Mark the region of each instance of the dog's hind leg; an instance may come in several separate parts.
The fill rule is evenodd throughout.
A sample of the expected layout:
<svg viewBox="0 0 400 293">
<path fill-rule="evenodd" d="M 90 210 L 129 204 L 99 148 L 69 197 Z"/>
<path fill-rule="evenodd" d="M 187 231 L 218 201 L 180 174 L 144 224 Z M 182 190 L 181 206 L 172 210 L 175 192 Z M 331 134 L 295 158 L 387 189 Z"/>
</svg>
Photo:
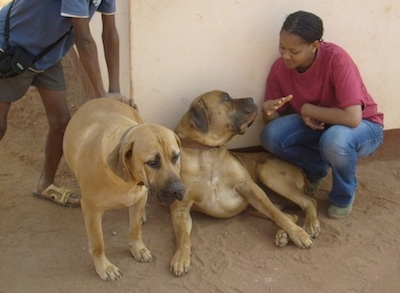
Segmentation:
<svg viewBox="0 0 400 293">
<path fill-rule="evenodd" d="M 289 242 L 289 237 L 286 231 L 282 229 L 278 229 L 278 230 L 275 236 L 275 244 L 280 247 L 282 247 L 286 246 Z M 294 223 L 297 223 L 298 219 L 298 216 L 293 214 L 286 214 L 285 212 L 285 215 L 289 217 Z"/>
</svg>

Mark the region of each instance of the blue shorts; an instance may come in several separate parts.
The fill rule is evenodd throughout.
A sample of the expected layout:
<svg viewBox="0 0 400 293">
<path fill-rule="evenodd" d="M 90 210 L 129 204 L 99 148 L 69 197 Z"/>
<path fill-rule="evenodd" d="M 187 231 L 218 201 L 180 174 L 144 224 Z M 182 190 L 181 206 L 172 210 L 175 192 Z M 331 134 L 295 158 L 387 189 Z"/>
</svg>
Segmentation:
<svg viewBox="0 0 400 293">
<path fill-rule="evenodd" d="M 37 73 L 30 70 L 25 71 L 21 74 L 11 78 L 0 79 L 0 102 L 14 102 L 24 96 L 30 86 L 35 86 L 39 88 L 43 88 L 51 90 L 60 91 L 65 91 L 65 82 L 63 70 L 61 62 L 58 63 L 46 70 L 42 72 Z"/>
</svg>

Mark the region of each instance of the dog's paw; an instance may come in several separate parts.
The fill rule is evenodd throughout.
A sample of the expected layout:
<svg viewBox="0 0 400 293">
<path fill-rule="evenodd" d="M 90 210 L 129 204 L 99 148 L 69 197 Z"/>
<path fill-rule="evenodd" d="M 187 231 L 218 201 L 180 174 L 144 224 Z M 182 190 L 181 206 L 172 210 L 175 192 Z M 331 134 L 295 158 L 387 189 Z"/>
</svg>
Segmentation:
<svg viewBox="0 0 400 293">
<path fill-rule="evenodd" d="M 153 260 L 152 255 L 150 250 L 145 247 L 143 247 L 139 249 L 134 249 L 132 246 L 131 251 L 131 253 L 136 261 L 141 262 L 150 262 Z"/>
<path fill-rule="evenodd" d="M 190 259 L 190 252 L 177 251 L 173 257 L 173 258 L 171 262 L 171 271 L 175 276 L 179 277 L 187 273 L 188 273 L 190 265 L 191 260 Z"/>
<path fill-rule="evenodd" d="M 307 216 L 306 218 L 303 227 L 303 228 L 312 238 L 316 238 L 319 236 L 321 229 L 319 220 L 317 218 L 311 219 L 307 219 Z"/>
<path fill-rule="evenodd" d="M 275 238 L 275 242 L 277 246 L 281 247 L 285 247 L 288 243 L 289 241 L 289 237 L 287 233 L 283 229 L 279 229 L 276 234 Z"/>
<path fill-rule="evenodd" d="M 122 277 L 122 273 L 120 271 L 118 267 L 109 262 L 105 263 L 107 264 L 101 264 L 97 266 L 96 267 L 96 271 L 98 275 L 99 275 L 101 279 L 107 281 L 111 281 L 119 279 Z"/>
<path fill-rule="evenodd" d="M 290 239 L 292 240 L 297 247 L 305 249 L 306 248 L 310 248 L 313 246 L 313 242 L 311 236 L 304 230 L 300 227 L 298 227 L 298 229 L 292 233 L 289 234 Z"/>
<path fill-rule="evenodd" d="M 145 210 L 144 210 L 141 217 L 141 224 L 143 225 L 147 223 L 147 215 Z"/>
</svg>

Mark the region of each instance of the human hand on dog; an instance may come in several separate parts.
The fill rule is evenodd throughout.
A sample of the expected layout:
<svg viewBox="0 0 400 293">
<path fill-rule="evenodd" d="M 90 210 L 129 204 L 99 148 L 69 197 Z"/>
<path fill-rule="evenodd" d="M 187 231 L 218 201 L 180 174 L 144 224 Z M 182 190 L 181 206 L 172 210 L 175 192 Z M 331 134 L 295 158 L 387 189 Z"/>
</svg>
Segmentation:
<svg viewBox="0 0 400 293">
<path fill-rule="evenodd" d="M 263 103 L 263 109 L 262 109 L 264 121 L 268 122 L 278 117 L 279 115 L 277 111 L 280 107 L 281 107 L 286 103 L 290 101 L 293 97 L 292 95 L 288 95 L 288 96 L 273 100 L 269 100 Z"/>
<path fill-rule="evenodd" d="M 120 94 L 121 93 L 114 92 L 110 92 L 108 93 L 107 93 L 106 97 L 112 98 L 118 100 L 123 103 L 128 105 L 132 107 L 137 111 L 139 112 L 138 106 L 137 106 L 132 98 L 129 98 Z"/>
</svg>

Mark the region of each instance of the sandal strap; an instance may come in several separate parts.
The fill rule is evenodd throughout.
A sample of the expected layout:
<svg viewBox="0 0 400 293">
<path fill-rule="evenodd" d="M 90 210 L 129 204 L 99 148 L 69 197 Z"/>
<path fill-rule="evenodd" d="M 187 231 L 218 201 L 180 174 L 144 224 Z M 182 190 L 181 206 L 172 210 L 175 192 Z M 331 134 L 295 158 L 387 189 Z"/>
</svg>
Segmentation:
<svg viewBox="0 0 400 293">
<path fill-rule="evenodd" d="M 73 192 L 63 187 L 59 186 L 58 186 L 55 184 L 50 184 L 42 193 L 43 195 L 49 197 L 54 201 L 56 202 L 64 205 L 67 204 L 69 198 L 72 193 L 73 195 Z"/>
</svg>

